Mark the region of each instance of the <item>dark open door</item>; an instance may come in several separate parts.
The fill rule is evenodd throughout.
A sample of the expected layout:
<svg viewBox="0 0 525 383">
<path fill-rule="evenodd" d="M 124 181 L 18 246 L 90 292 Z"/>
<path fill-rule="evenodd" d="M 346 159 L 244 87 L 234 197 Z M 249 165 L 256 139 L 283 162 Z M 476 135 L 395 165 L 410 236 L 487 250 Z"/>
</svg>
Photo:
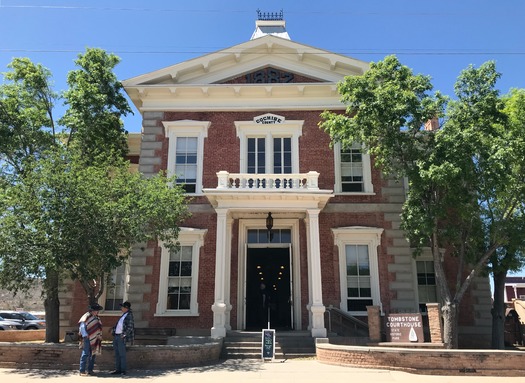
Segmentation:
<svg viewBox="0 0 525 383">
<path fill-rule="evenodd" d="M 289 248 L 248 248 L 246 278 L 246 330 L 258 331 L 268 326 L 268 315 L 270 322 L 270 328 L 278 330 L 292 330 L 291 306 L 290 257 Z"/>
</svg>

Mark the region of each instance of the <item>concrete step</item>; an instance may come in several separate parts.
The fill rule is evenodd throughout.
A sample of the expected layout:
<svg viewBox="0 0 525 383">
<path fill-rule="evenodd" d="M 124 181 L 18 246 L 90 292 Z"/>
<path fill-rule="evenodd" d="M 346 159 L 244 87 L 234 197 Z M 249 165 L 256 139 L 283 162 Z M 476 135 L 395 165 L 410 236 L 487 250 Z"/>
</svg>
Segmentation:
<svg viewBox="0 0 525 383">
<path fill-rule="evenodd" d="M 261 359 L 262 347 L 262 334 L 259 332 L 239 332 L 236 331 L 228 333 L 223 342 L 222 359 Z M 276 334 L 274 359 L 286 359 L 310 357 L 315 357 L 315 339 L 311 337 L 309 332 L 281 332 Z"/>
</svg>

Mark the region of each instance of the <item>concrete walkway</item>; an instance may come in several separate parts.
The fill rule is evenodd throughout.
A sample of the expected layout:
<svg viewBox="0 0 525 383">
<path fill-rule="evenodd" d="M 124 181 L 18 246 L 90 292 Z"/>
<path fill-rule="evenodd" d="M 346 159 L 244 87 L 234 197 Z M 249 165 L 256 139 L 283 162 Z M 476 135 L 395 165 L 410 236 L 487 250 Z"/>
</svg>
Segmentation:
<svg viewBox="0 0 525 383">
<path fill-rule="evenodd" d="M 346 381 L 351 382 L 383 383 L 381 382 L 428 383 L 436 382 L 443 383 L 504 383 L 524 382 L 524 377 L 486 377 L 462 375 L 458 376 L 433 376 L 413 374 L 403 372 L 373 369 L 368 369 L 329 365 L 318 362 L 314 359 L 294 360 L 264 362 L 240 360 L 228 360 L 215 365 L 202 367 L 182 368 L 170 370 L 132 370 L 125 376 L 114 376 L 105 371 L 98 372 L 96 376 L 80 377 L 77 371 L 0 369 L 0 382 L 14 383 L 43 381 L 47 383 L 93 381 L 99 380 L 105 382 L 121 381 L 147 383 L 151 382 L 160 383 L 171 383 L 175 381 L 187 383 L 215 383 L 219 382 L 234 383 L 333 383 Z"/>
</svg>

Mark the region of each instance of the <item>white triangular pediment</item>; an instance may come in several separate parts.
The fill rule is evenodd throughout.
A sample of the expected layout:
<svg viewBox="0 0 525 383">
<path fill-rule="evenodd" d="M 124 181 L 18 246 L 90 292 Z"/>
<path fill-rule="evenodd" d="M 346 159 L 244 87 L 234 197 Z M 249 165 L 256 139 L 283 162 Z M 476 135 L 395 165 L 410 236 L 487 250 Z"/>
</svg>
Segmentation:
<svg viewBox="0 0 525 383">
<path fill-rule="evenodd" d="M 361 75 L 369 68 L 368 63 L 271 35 L 267 35 L 235 46 L 129 79 L 122 82 L 127 93 L 136 107 L 141 111 L 238 110 L 242 109 L 259 110 L 308 109 L 323 109 L 343 108 L 336 86 L 347 75 Z M 249 81 L 250 77 L 257 78 L 261 75 L 267 77 L 267 81 Z"/>
<path fill-rule="evenodd" d="M 274 36 L 268 35 L 235 46 L 145 74 L 123 81 L 125 87 L 149 85 L 178 85 L 191 84 L 196 85 L 217 84 L 250 72 L 266 67 L 270 67 L 299 74 L 323 82 L 337 82 L 341 80 L 347 75 L 361 75 L 368 69 L 368 63 L 358 60 Z"/>
</svg>

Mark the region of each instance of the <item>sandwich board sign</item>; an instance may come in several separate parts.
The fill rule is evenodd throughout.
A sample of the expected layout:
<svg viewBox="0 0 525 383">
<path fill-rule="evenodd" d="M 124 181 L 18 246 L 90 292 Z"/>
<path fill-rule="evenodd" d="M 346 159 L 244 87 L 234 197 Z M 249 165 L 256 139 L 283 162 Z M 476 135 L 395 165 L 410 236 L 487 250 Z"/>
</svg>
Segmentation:
<svg viewBox="0 0 525 383">
<path fill-rule="evenodd" d="M 269 359 L 273 360 L 275 356 L 275 329 L 262 329 L 262 346 L 261 351 L 263 360 Z"/>
</svg>

